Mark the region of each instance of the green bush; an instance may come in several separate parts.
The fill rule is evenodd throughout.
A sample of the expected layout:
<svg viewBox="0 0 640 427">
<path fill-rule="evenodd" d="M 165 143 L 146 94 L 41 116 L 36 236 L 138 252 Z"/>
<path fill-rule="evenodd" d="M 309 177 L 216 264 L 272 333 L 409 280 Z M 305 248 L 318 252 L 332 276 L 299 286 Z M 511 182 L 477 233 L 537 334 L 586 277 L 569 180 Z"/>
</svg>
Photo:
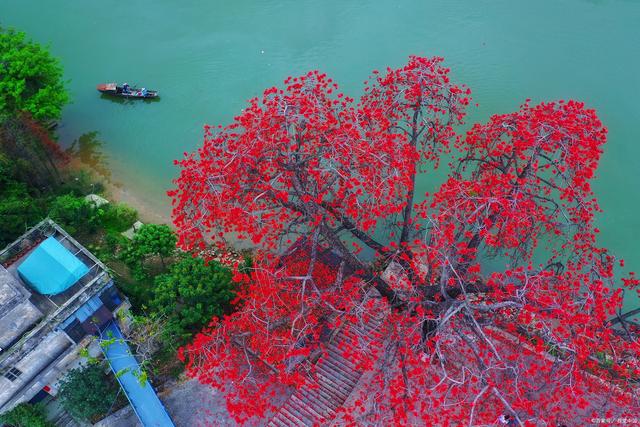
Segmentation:
<svg viewBox="0 0 640 427">
<path fill-rule="evenodd" d="M 44 411 L 41 405 L 35 405 L 27 403 L 21 403 L 11 410 L 0 415 L 0 424 L 6 424 L 15 427 L 53 427 L 55 425 L 46 420 Z"/>
<path fill-rule="evenodd" d="M 77 197 L 72 194 L 67 194 L 54 198 L 50 205 L 49 212 L 49 216 L 63 227 L 71 234 L 75 234 L 80 229 L 91 231 L 95 230 L 96 220 L 94 210 L 90 204 L 82 197 Z"/>
<path fill-rule="evenodd" d="M 164 269 L 165 267 L 165 258 L 169 257 L 175 252 L 177 239 L 175 234 L 167 225 L 145 224 L 135 233 L 133 238 L 124 249 L 121 255 L 121 259 L 129 266 L 134 277 L 138 280 L 143 280 L 149 277 L 144 264 L 147 259 L 153 256 L 158 256 Z"/>
<path fill-rule="evenodd" d="M 122 232 L 130 228 L 137 219 L 138 215 L 136 210 L 124 204 L 110 204 L 103 207 L 104 212 L 101 217 L 102 226 L 108 231 Z"/>
<path fill-rule="evenodd" d="M 80 368 L 71 370 L 60 383 L 58 398 L 66 411 L 75 418 L 81 420 L 91 420 L 107 414 L 113 403 L 117 395 L 117 390 L 114 386 L 108 379 L 101 364 L 90 364 Z"/>
</svg>

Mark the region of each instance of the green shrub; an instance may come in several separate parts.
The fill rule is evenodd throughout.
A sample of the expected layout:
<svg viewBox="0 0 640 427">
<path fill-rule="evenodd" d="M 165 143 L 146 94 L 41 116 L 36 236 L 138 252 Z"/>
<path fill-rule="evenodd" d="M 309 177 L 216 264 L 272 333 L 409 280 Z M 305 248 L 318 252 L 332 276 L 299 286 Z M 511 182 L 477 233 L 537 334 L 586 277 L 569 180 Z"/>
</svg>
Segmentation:
<svg viewBox="0 0 640 427">
<path fill-rule="evenodd" d="M 50 205 L 49 212 L 49 216 L 63 227 L 71 234 L 74 234 L 81 229 L 90 231 L 95 230 L 95 219 L 94 210 L 90 204 L 82 197 L 77 197 L 72 194 L 67 194 L 54 198 Z"/>
<path fill-rule="evenodd" d="M 153 299 L 149 302 L 149 307 L 153 314 L 167 319 L 167 330 L 171 335 L 184 342 L 190 338 L 192 334 L 198 331 L 210 322 L 213 316 L 221 316 L 231 310 L 230 301 L 234 299 L 236 295 L 231 270 L 218 262 L 213 261 L 206 263 L 200 258 L 194 258 L 189 255 L 185 255 L 177 262 L 171 266 L 168 274 L 156 276 L 153 291 Z"/>
<path fill-rule="evenodd" d="M 176 243 L 177 239 L 175 234 L 167 225 L 145 224 L 136 232 L 133 238 L 121 254 L 121 259 L 126 263 L 137 280 L 143 280 L 149 277 L 144 264 L 147 259 L 153 256 L 158 256 L 164 269 L 165 267 L 165 258 L 173 255 L 176 249 Z"/>
<path fill-rule="evenodd" d="M 101 218 L 102 226 L 108 231 L 122 232 L 131 227 L 138 217 L 137 211 L 129 206 L 122 204 L 111 204 L 102 207 L 104 212 Z"/>
<path fill-rule="evenodd" d="M 21 403 L 11 410 L 0 415 L 0 424 L 6 424 L 15 427 L 53 427 L 55 425 L 46 420 L 44 411 L 41 405 L 35 405 L 27 403 Z"/>
</svg>

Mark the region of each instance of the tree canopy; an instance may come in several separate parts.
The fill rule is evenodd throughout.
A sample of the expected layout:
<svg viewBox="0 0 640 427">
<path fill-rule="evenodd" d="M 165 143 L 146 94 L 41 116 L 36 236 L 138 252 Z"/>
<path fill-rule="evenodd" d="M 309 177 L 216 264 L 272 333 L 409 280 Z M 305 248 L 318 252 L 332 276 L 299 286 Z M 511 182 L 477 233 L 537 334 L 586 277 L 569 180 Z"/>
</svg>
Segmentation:
<svg viewBox="0 0 640 427">
<path fill-rule="evenodd" d="M 17 405 L 12 409 L 0 415 L 0 422 L 7 425 L 15 427 L 53 427 L 54 425 L 46 419 L 42 406 L 38 405 L 33 405 L 25 402 Z"/>
<path fill-rule="evenodd" d="M 44 210 L 40 203 L 30 195 L 26 185 L 11 181 L 5 183 L 0 176 L 0 246 L 4 246 L 10 243 L 18 236 L 44 216 Z"/>
<path fill-rule="evenodd" d="M 165 265 L 164 259 L 174 253 L 176 248 L 176 234 L 166 225 L 148 224 L 144 224 L 134 235 L 133 239 L 123 252 L 122 257 L 125 262 L 133 269 L 135 274 L 141 278 L 145 276 L 144 267 L 145 260 L 152 256 L 159 256 L 163 266 Z"/>
<path fill-rule="evenodd" d="M 62 405 L 74 418 L 81 420 L 91 420 L 96 416 L 106 414 L 112 406 L 115 400 L 117 391 L 113 384 L 108 381 L 103 368 L 101 364 L 92 363 L 82 367 L 71 370 L 60 382 L 59 398 Z"/>
<path fill-rule="evenodd" d="M 578 101 L 525 102 L 517 112 L 496 115 L 459 135 L 470 99 L 470 89 L 452 81 L 441 58 L 410 57 L 407 65 L 381 73 L 374 70 L 359 101 L 344 95 L 329 77 L 317 71 L 286 80 L 283 88 L 269 88 L 227 126 L 206 127 L 203 147 L 177 162 L 181 170 L 172 192 L 174 221 L 183 250 L 205 249 L 210 242 L 224 246 L 229 236 L 251 242 L 256 248 L 255 268 L 249 273 L 235 271 L 243 307 L 234 314 L 216 320 L 181 351 L 191 374 L 206 383 L 225 388 L 229 410 L 240 420 L 265 414 L 271 407 L 267 391 L 279 384 L 299 387 L 317 376 L 312 359 L 292 363 L 319 350 L 327 354 L 326 329 L 353 329 L 375 314 L 384 314 L 378 347 L 358 346 L 358 333 L 347 333 L 364 358 L 345 351 L 343 357 L 371 374 L 361 393 L 344 412 L 345 421 L 357 424 L 492 424 L 500 414 L 510 414 L 519 423 L 557 423 L 563 420 L 588 420 L 595 416 L 637 414 L 640 346 L 634 333 L 613 328 L 608 320 L 622 307 L 623 288 L 636 293 L 639 283 L 633 274 L 618 280 L 613 267 L 620 260 L 596 244 L 594 217 L 600 210 L 590 186 L 608 133 L 594 111 Z M 443 183 L 425 195 L 415 195 L 416 175 L 431 173 L 442 164 L 449 166 Z M 483 261 L 490 256 L 500 268 L 483 272 Z"/>
<path fill-rule="evenodd" d="M 68 232 L 74 234 L 83 227 L 95 227 L 96 220 L 93 216 L 94 210 L 90 204 L 86 201 L 84 197 L 78 197 L 72 194 L 67 194 L 58 196 L 52 200 L 50 205 L 49 216 L 55 221 L 67 229 Z"/>
<path fill-rule="evenodd" d="M 51 56 L 47 49 L 27 39 L 25 33 L 12 30 L 7 30 L 0 27 L 0 116 L 16 116 L 22 112 L 27 112 L 39 121 L 55 120 L 60 118 L 62 107 L 70 100 L 62 78 L 63 72 L 58 60 Z"/>
<path fill-rule="evenodd" d="M 213 316 L 221 316 L 230 310 L 230 303 L 235 297 L 231 268 L 214 261 L 207 263 L 201 258 L 195 258 L 187 255 L 182 257 L 170 267 L 169 273 L 156 276 L 154 280 L 153 298 L 149 305 L 149 309 L 157 315 L 167 319 L 167 328 L 169 333 L 180 340 L 188 339 L 201 328 L 209 323 Z"/>
<path fill-rule="evenodd" d="M 5 177 L 26 183 L 34 190 L 41 194 L 50 192 L 62 183 L 60 167 L 66 164 L 68 159 L 48 130 L 27 114 L 22 114 L 18 117 L 12 117 L 0 118 L 0 154 L 5 160 L 0 160 Z"/>
</svg>

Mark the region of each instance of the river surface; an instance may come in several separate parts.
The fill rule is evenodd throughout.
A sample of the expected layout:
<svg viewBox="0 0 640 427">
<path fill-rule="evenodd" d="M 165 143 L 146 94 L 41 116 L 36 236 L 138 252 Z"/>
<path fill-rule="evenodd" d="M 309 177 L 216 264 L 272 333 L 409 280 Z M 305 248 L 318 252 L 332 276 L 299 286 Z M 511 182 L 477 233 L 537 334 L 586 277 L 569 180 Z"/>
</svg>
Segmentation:
<svg viewBox="0 0 640 427">
<path fill-rule="evenodd" d="M 203 124 L 226 124 L 243 109 L 246 100 L 261 93 L 264 88 L 281 83 L 286 77 L 318 68 L 330 74 L 347 93 L 357 97 L 370 70 L 402 65 L 409 54 L 444 56 L 456 80 L 470 86 L 480 106 L 472 111 L 468 121 L 486 120 L 491 114 L 513 111 L 528 97 L 535 101 L 575 98 L 596 109 L 610 132 L 594 189 L 604 211 L 599 217 L 600 243 L 625 259 L 629 270 L 640 269 L 640 102 L 640 1 L 630 0 L 412 0 L 382 1 L 330 0 L 197 1 L 185 0 L 88 1 L 84 0 L 0 0 L 0 25 L 26 31 L 35 41 L 46 43 L 63 64 L 73 103 L 65 108 L 60 133 L 63 145 L 88 132 L 98 131 L 115 180 L 125 184 L 123 190 L 156 213 L 167 215 L 171 207 L 165 193 L 177 171 L 171 161 L 201 144 Z M 161 101 L 116 103 L 100 97 L 94 85 L 110 81 L 126 82 L 160 90 Z M 419 189 L 432 191 L 438 182 L 432 175 L 421 178 Z M 628 298 L 628 308 L 638 305 L 638 298 Z"/>
</svg>

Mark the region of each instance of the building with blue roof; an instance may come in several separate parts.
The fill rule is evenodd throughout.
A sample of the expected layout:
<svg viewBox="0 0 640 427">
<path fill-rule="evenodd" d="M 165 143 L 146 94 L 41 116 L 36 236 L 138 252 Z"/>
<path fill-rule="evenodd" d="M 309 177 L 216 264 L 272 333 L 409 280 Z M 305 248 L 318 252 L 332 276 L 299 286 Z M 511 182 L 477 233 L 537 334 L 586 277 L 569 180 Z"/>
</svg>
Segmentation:
<svg viewBox="0 0 640 427">
<path fill-rule="evenodd" d="M 80 349 L 88 346 L 101 331 L 114 321 L 115 313 L 128 302 L 120 295 L 104 265 L 85 248 L 51 220 L 47 219 L 28 231 L 13 243 L 0 252 L 0 413 L 10 409 L 19 403 L 57 394 L 56 384 L 69 368 L 77 365 Z"/>
<path fill-rule="evenodd" d="M 35 401 L 57 394 L 56 383 L 79 361 L 79 350 L 92 343 L 104 354 L 134 410 L 144 427 L 173 427 L 173 422 L 147 379 L 142 384 L 136 375 L 141 369 L 125 341 L 116 321 L 116 312 L 129 304 L 119 293 L 104 265 L 85 248 L 51 220 L 47 219 L 0 252 L 0 414 L 22 402 Z M 112 337 L 117 339 L 106 347 L 93 337 Z"/>
</svg>

